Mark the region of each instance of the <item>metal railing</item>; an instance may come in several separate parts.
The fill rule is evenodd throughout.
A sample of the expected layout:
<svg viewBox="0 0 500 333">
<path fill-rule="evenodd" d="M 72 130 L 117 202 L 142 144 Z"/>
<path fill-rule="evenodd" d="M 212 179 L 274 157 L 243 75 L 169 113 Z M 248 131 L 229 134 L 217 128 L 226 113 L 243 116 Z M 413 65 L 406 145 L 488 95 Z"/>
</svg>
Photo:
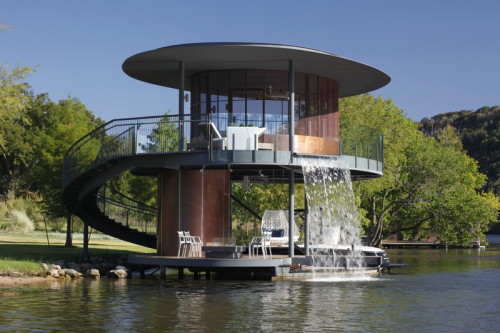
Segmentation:
<svg viewBox="0 0 500 333">
<path fill-rule="evenodd" d="M 69 182 L 95 165 L 106 160 L 119 157 L 146 154 L 164 154 L 197 150 L 205 150 L 209 153 L 215 149 L 224 149 L 224 146 L 214 146 L 216 136 L 227 139 L 228 128 L 232 126 L 241 127 L 254 127 L 265 128 L 265 134 L 276 135 L 288 135 L 288 116 L 277 115 L 216 113 L 208 115 L 169 115 L 122 119 L 113 120 L 99 127 L 76 142 L 67 152 L 64 161 L 63 186 L 66 186 Z M 381 132 L 375 129 L 365 126 L 349 124 L 341 124 L 341 143 L 340 154 L 353 156 L 383 162 L 383 142 Z M 273 150 L 279 150 L 275 144 Z M 215 126 L 205 126 L 211 123 Z"/>
<path fill-rule="evenodd" d="M 107 185 L 102 185 L 97 194 L 97 204 L 102 213 L 119 223 L 142 232 L 152 234 L 156 234 L 157 214 L 157 210 L 156 208 L 137 201 L 119 192 Z"/>
<path fill-rule="evenodd" d="M 203 115 L 170 115 L 122 119 L 113 120 L 99 127 L 73 144 L 67 152 L 64 161 L 63 186 L 67 185 L 71 180 L 88 170 L 94 165 L 111 158 L 144 154 L 163 154 L 193 150 L 209 150 L 213 148 L 211 140 L 206 139 L 215 137 L 214 129 L 218 129 L 218 134 L 225 137 L 228 126 L 266 127 L 266 134 L 288 134 L 287 125 L 288 117 L 269 115 L 264 117 L 260 115 L 228 114 L 217 114 Z M 212 122 L 215 126 L 200 126 Z"/>
<path fill-rule="evenodd" d="M 111 158 L 141 154 L 178 152 L 186 150 L 187 144 L 192 123 L 200 123 L 206 119 L 192 120 L 189 115 L 181 116 L 163 115 L 165 116 L 133 118 L 113 120 L 99 127 L 79 140 L 67 151 L 64 161 L 63 186 L 67 185 L 70 181 L 96 164 Z"/>
<path fill-rule="evenodd" d="M 354 157 L 356 161 L 359 158 L 363 158 L 383 163 L 383 158 L 384 154 L 383 147 L 383 136 L 382 131 L 367 126 L 349 123 L 342 123 L 340 130 L 340 135 L 341 139 L 340 144 L 340 154 Z"/>
</svg>

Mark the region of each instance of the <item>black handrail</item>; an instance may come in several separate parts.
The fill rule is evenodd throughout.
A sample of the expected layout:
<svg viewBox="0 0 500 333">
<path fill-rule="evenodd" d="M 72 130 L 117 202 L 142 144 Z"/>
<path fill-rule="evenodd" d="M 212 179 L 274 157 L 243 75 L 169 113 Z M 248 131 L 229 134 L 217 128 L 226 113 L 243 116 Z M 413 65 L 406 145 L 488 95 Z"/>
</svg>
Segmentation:
<svg viewBox="0 0 500 333">
<path fill-rule="evenodd" d="M 111 205 L 115 211 L 114 214 L 119 216 L 125 220 L 124 223 L 115 221 L 124 225 L 130 227 L 129 219 L 131 214 L 141 219 L 135 223 L 144 230 L 142 231 L 147 233 L 148 229 L 156 231 L 156 222 L 157 210 L 156 208 L 145 204 L 131 198 L 121 193 L 115 189 L 105 184 L 103 184 L 97 194 L 97 203 L 102 213 L 108 216 L 113 215 L 110 211 L 109 206 Z M 110 191 L 115 198 L 109 197 L 105 192 Z M 153 224 L 153 228 L 148 228 L 148 224 Z M 124 211 L 120 212 L 122 208 Z"/>
<path fill-rule="evenodd" d="M 234 114 L 218 113 L 220 114 L 176 115 L 166 115 L 150 117 L 123 118 L 110 121 L 100 126 L 74 143 L 66 153 L 64 161 L 64 171 L 63 186 L 68 185 L 70 181 L 96 164 L 110 158 L 121 156 L 130 156 L 147 153 L 173 153 L 187 150 L 189 146 L 193 147 L 199 130 L 194 124 L 200 124 L 208 121 L 214 122 L 220 132 L 225 132 L 227 127 L 236 119 L 237 123 L 242 121 L 240 114 Z M 381 131 L 365 126 L 341 123 L 341 155 L 348 155 L 383 162 L 383 144 Z M 275 115 L 253 115 L 251 119 L 246 119 L 245 125 L 261 126 L 262 122 L 266 122 L 266 134 L 287 134 L 287 116 Z"/>
</svg>

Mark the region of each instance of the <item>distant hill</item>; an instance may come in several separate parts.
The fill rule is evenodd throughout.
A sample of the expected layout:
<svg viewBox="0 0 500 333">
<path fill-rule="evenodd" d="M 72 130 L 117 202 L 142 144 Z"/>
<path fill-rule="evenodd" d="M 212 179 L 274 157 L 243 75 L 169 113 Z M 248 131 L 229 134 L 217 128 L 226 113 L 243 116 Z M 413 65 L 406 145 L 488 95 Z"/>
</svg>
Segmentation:
<svg viewBox="0 0 500 333">
<path fill-rule="evenodd" d="M 420 129 L 425 135 L 434 136 L 437 130 L 450 125 L 456 128 L 461 138 L 463 147 L 471 157 L 478 161 L 480 171 L 488 177 L 488 182 L 484 189 L 488 191 L 493 190 L 496 195 L 499 196 L 500 186 L 500 181 L 499 177 L 500 171 L 500 106 L 483 107 L 475 111 L 470 111 L 466 110 L 439 114 L 430 118 L 423 118 L 420 123 Z"/>
</svg>

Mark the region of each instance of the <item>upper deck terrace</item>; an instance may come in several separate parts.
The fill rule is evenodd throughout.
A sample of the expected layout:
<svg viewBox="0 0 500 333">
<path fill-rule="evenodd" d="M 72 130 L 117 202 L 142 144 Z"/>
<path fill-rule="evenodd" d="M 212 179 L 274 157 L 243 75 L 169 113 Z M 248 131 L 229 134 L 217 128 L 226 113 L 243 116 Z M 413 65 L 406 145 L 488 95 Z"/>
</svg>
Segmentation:
<svg viewBox="0 0 500 333">
<path fill-rule="evenodd" d="M 130 165 L 129 168 L 140 173 L 152 173 L 160 169 L 179 169 L 184 168 L 197 169 L 230 169 L 234 173 L 232 180 L 240 180 L 244 176 L 267 177 L 284 168 L 301 168 L 294 161 L 294 156 L 335 156 L 343 160 L 351 171 L 352 179 L 374 178 L 382 175 L 383 165 L 383 137 L 379 131 L 365 126 L 346 124 L 340 126 L 340 140 L 330 142 L 330 146 L 320 150 L 329 154 L 303 154 L 301 150 L 305 145 L 316 146 L 321 143 L 320 138 L 300 135 L 294 135 L 294 153 L 289 152 L 288 137 L 288 116 L 274 115 L 261 116 L 257 115 L 247 115 L 246 119 L 228 113 L 208 115 L 169 115 L 111 120 L 76 142 L 67 153 L 64 165 L 64 186 L 79 175 L 100 164 L 114 159 L 128 157 L 151 157 L 138 165 Z M 299 122 L 295 122 L 295 127 L 300 126 Z"/>
</svg>

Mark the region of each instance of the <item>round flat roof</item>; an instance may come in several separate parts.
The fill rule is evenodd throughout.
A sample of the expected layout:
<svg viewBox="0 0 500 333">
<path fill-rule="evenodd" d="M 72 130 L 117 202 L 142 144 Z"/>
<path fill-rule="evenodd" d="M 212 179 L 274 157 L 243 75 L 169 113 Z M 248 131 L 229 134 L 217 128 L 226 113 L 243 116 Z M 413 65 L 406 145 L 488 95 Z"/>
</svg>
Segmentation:
<svg viewBox="0 0 500 333">
<path fill-rule="evenodd" d="M 186 77 L 200 72 L 216 70 L 245 69 L 280 70 L 288 70 L 288 61 L 293 59 L 296 72 L 301 72 L 319 75 L 339 82 L 339 97 L 346 97 L 366 93 L 382 87 L 390 82 L 390 77 L 382 71 L 367 65 L 322 51 L 301 47 L 287 45 L 256 43 L 196 43 L 194 44 L 184 44 L 165 47 L 140 53 L 130 57 L 122 64 L 123 71 L 128 75 L 141 81 L 172 88 L 179 88 L 178 75 L 180 61 L 184 61 Z M 185 90 L 190 90 L 190 80 L 185 80 Z"/>
</svg>

